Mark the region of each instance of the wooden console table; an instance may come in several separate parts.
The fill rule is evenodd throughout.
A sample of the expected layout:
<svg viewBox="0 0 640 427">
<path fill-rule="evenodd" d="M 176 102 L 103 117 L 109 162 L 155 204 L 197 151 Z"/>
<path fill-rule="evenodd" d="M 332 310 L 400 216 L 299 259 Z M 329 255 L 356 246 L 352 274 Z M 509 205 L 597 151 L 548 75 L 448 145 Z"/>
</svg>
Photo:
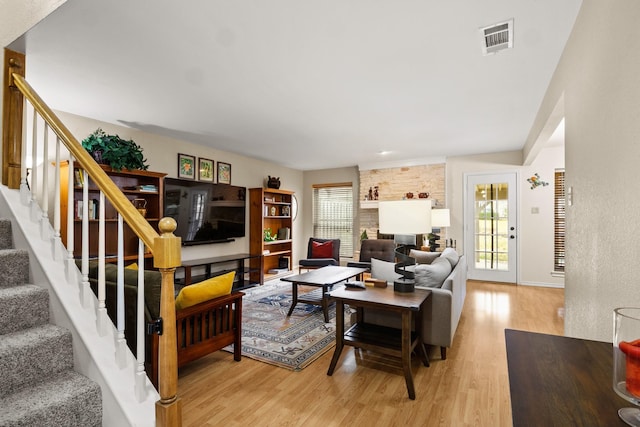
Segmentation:
<svg viewBox="0 0 640 427">
<path fill-rule="evenodd" d="M 623 426 L 627 425 L 617 416 L 618 408 L 634 406 L 620 397 L 612 389 L 613 366 L 612 343 L 601 342 L 506 329 L 505 333 L 513 423 L 514 427 L 527 426 Z"/>
<path fill-rule="evenodd" d="M 364 289 L 347 289 L 342 286 L 330 292 L 329 296 L 336 301 L 336 346 L 327 375 L 332 376 L 344 345 L 348 345 L 401 358 L 409 399 L 415 400 L 415 391 L 411 366 L 411 353 L 415 348 L 420 355 L 425 367 L 430 365 L 422 340 L 422 312 L 421 308 L 424 302 L 431 294 L 430 290 L 417 289 L 413 292 L 405 293 L 395 293 L 392 287 L 382 288 L 368 287 Z M 402 330 L 394 328 L 369 324 L 363 321 L 362 309 L 367 307 L 396 312 L 402 316 Z M 344 303 L 358 308 L 358 320 L 348 331 L 344 331 Z M 415 319 L 415 332 L 412 333 L 412 312 Z"/>
<path fill-rule="evenodd" d="M 236 262 L 238 266 L 234 269 L 236 272 L 236 278 L 233 285 L 234 290 L 242 289 L 252 286 L 250 280 L 245 280 L 245 274 L 250 273 L 250 269 L 245 268 L 245 260 L 259 259 L 260 269 L 262 268 L 262 255 L 252 255 L 245 252 L 240 254 L 235 254 L 206 258 L 183 261 L 181 267 L 184 271 L 184 286 L 190 285 L 192 280 L 192 268 L 205 266 L 205 279 L 212 277 L 211 265 Z M 223 270 L 221 271 L 212 273 L 224 273 L 233 270 Z M 262 283 L 255 283 L 258 285 L 262 285 Z"/>
</svg>

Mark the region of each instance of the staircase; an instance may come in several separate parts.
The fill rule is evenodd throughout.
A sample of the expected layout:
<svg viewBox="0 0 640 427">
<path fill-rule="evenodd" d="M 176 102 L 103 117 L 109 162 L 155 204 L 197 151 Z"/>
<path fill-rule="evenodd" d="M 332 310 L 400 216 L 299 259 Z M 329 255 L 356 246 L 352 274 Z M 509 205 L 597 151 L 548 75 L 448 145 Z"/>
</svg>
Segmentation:
<svg viewBox="0 0 640 427">
<path fill-rule="evenodd" d="M 49 323 L 49 295 L 46 289 L 29 284 L 29 255 L 27 251 L 13 248 L 13 239 L 10 220 L 0 218 L 0 427 L 29 426 L 102 426 L 102 393 L 98 384 L 73 370 L 73 356 L 72 337 L 69 331 Z"/>
</svg>

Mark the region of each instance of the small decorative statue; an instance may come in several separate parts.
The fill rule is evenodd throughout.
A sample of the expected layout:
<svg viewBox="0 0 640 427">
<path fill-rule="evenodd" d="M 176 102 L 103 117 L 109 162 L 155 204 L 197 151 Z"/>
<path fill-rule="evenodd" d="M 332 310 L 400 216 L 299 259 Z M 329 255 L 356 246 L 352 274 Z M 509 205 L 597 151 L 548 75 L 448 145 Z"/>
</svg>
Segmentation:
<svg viewBox="0 0 640 427">
<path fill-rule="evenodd" d="M 531 177 L 526 180 L 531 184 L 531 188 L 532 190 L 539 186 L 544 186 L 542 187 L 549 185 L 548 182 L 542 181 L 539 176 L 537 172 Z"/>
<path fill-rule="evenodd" d="M 375 186 L 374 189 L 374 200 L 378 200 L 379 195 L 378 186 Z"/>
<path fill-rule="evenodd" d="M 267 185 L 268 188 L 279 189 L 280 187 L 280 178 L 278 177 L 274 177 L 268 176 L 268 180 Z"/>
<path fill-rule="evenodd" d="M 371 186 L 368 191 L 368 200 L 374 200 L 373 197 L 373 191 Z"/>
</svg>

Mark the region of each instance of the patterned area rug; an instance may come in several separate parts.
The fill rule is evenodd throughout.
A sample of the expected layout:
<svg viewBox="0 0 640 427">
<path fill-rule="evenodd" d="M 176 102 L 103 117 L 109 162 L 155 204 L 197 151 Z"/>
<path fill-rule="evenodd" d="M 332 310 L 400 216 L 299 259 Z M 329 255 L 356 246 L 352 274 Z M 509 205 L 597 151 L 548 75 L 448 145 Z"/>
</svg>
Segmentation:
<svg viewBox="0 0 640 427">
<path fill-rule="evenodd" d="M 245 290 L 243 302 L 242 339 L 242 355 L 257 360 L 292 370 L 300 370 L 307 366 L 327 351 L 335 346 L 335 304 L 331 305 L 329 311 L 330 323 L 325 323 L 321 306 L 298 303 L 291 317 L 286 317 L 292 300 L 291 291 L 292 287 L 291 283 L 275 280 L 258 287 Z M 300 289 L 300 294 L 319 289 L 309 287 Z M 347 307 L 345 317 L 345 326 L 349 324 L 350 312 Z M 232 351 L 233 346 L 229 346 L 225 350 Z"/>
</svg>

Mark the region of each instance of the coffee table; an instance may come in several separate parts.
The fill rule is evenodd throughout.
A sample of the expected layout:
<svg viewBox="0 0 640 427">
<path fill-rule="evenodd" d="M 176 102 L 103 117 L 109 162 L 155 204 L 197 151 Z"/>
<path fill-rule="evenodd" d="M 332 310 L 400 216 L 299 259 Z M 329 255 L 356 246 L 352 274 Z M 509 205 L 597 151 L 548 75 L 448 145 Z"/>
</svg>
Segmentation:
<svg viewBox="0 0 640 427">
<path fill-rule="evenodd" d="M 369 287 L 365 289 L 349 289 L 341 287 L 329 292 L 330 298 L 336 300 L 336 346 L 327 375 L 332 376 L 344 346 L 348 345 L 401 358 L 409 399 L 415 400 L 415 391 L 411 366 L 411 353 L 415 348 L 421 357 L 424 366 L 429 366 L 429 362 L 422 338 L 422 305 L 431 294 L 431 290 L 417 289 L 413 292 L 403 293 L 395 292 L 392 287 L 383 288 Z M 363 316 L 362 308 L 373 308 L 395 312 L 401 314 L 401 330 L 390 327 L 368 324 Z M 344 327 L 344 303 L 352 307 L 357 307 L 357 322 L 345 332 Z M 412 313 L 415 320 L 415 332 L 412 333 Z"/>
<path fill-rule="evenodd" d="M 280 279 L 292 283 L 292 296 L 293 300 L 287 316 L 290 316 L 298 302 L 322 306 L 323 308 L 325 322 L 329 323 L 328 307 L 329 303 L 326 293 L 333 285 L 357 276 L 368 270 L 364 268 L 333 266 L 327 266 L 304 273 Z M 304 294 L 302 298 L 298 296 L 298 285 L 309 286 L 313 286 L 323 288 Z"/>
</svg>

